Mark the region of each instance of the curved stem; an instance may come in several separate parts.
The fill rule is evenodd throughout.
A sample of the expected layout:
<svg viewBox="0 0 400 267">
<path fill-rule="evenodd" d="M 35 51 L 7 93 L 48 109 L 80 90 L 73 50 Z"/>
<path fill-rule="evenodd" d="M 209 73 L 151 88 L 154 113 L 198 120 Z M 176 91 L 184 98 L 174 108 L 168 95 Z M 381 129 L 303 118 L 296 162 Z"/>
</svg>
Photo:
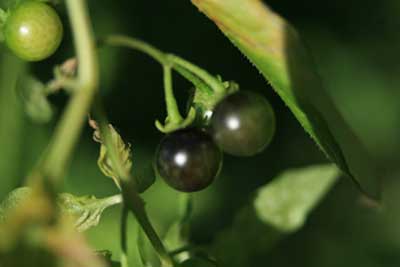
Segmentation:
<svg viewBox="0 0 400 267">
<path fill-rule="evenodd" d="M 95 43 L 91 27 L 87 10 L 86 1 L 80 0 L 66 0 L 66 4 L 71 23 L 79 65 L 76 93 L 72 97 L 50 143 L 43 160 L 39 166 L 39 172 L 54 182 L 58 182 L 64 173 L 64 171 L 70 160 L 72 153 L 82 129 L 85 120 L 98 86 L 98 78 L 99 74 Z"/>
<path fill-rule="evenodd" d="M 173 65 L 176 65 L 184 68 L 195 74 L 206 83 L 213 89 L 215 93 L 220 94 L 224 94 L 226 90 L 225 89 L 222 83 L 216 78 L 204 70 L 190 62 L 175 55 L 169 53 L 168 57 L 169 61 L 173 63 Z"/>
<path fill-rule="evenodd" d="M 148 55 L 163 65 L 168 64 L 168 60 L 165 55 L 162 51 L 147 43 L 137 39 L 129 37 L 118 35 L 112 35 L 103 39 L 102 42 L 103 42 L 109 45 L 127 47 L 140 51 Z"/>
<path fill-rule="evenodd" d="M 199 67 L 175 55 L 170 54 L 166 54 L 160 50 L 143 41 L 130 37 L 118 35 L 110 35 L 102 40 L 102 42 L 109 45 L 126 47 L 140 51 L 152 57 L 162 65 L 169 65 L 176 71 L 195 85 L 199 89 L 208 94 L 212 93 L 225 94 L 226 91 L 222 83 L 215 77 Z"/>
<path fill-rule="evenodd" d="M 165 99 L 168 117 L 168 120 L 173 123 L 178 123 L 182 121 L 183 119 L 179 111 L 179 110 L 173 91 L 172 76 L 171 67 L 167 65 L 163 65 L 164 77 L 164 81 Z"/>
</svg>

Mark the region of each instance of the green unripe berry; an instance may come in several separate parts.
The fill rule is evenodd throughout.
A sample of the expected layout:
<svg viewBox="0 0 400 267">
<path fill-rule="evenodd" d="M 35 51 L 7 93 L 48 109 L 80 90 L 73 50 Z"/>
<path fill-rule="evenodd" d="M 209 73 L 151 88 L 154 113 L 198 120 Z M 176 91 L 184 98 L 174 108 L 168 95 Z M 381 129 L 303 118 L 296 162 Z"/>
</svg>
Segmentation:
<svg viewBox="0 0 400 267">
<path fill-rule="evenodd" d="M 6 44 L 19 58 L 29 61 L 39 61 L 45 59 L 53 54 L 57 49 L 61 42 L 63 34 L 63 29 L 61 21 L 58 15 L 54 9 L 43 2 L 32 0 L 20 2 L 15 8 L 11 10 L 9 15 L 6 20 L 4 27 L 4 35 Z"/>
</svg>

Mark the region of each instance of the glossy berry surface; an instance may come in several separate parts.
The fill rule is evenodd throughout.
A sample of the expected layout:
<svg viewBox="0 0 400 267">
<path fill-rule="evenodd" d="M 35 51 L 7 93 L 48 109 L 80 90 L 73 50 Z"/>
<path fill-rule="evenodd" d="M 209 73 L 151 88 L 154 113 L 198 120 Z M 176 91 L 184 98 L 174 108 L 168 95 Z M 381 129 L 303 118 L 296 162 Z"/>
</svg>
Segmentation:
<svg viewBox="0 0 400 267">
<path fill-rule="evenodd" d="M 4 30 L 5 41 L 8 47 L 20 58 L 29 61 L 40 61 L 52 55 L 58 48 L 62 39 L 63 33 L 63 29 L 61 21 L 58 15 L 54 9 L 45 3 L 33 0 L 20 2 L 15 8 L 11 10 L 9 15 L 6 20 Z"/>
<path fill-rule="evenodd" d="M 166 182 L 170 186 L 177 190 L 185 192 L 193 192 L 201 190 L 210 185 L 217 176 L 222 164 L 222 154 L 220 150 L 209 135 L 203 131 L 196 129 L 184 129 L 172 133 L 164 137 L 161 141 L 156 153 L 156 171 Z"/>
<path fill-rule="evenodd" d="M 213 115 L 211 119 L 211 127 L 214 140 L 223 151 L 229 154 L 237 156 L 251 156 L 263 151 L 268 144 L 270 143 L 275 132 L 275 116 L 272 108 L 268 101 L 261 95 L 252 92 L 240 91 L 225 97 L 216 107 Z"/>
</svg>

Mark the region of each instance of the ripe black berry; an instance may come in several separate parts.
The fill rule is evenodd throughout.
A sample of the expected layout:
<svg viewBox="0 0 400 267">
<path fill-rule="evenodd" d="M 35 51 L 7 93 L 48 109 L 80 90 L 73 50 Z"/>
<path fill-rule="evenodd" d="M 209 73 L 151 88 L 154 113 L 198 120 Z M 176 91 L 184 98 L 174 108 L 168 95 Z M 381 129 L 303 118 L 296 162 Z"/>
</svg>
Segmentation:
<svg viewBox="0 0 400 267">
<path fill-rule="evenodd" d="M 184 129 L 172 133 L 164 137 L 159 145 L 156 154 L 156 168 L 158 175 L 162 177 L 170 186 L 180 191 L 187 192 L 193 192 L 201 190 L 209 186 L 218 174 L 222 164 L 222 154 L 220 150 L 209 135 L 203 131 L 198 129 Z"/>
<path fill-rule="evenodd" d="M 262 151 L 271 141 L 275 131 L 275 118 L 273 110 L 268 101 L 261 95 L 251 92 L 244 92 L 240 91 L 226 97 L 216 106 L 211 122 L 212 133 L 215 141 L 223 151 L 236 156 L 252 156 Z"/>
</svg>

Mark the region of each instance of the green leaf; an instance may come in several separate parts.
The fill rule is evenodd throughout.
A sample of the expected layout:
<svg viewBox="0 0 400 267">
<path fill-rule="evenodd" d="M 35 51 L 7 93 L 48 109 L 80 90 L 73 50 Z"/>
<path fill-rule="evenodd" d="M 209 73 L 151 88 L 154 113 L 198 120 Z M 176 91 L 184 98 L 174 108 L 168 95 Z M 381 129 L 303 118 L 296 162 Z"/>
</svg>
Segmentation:
<svg viewBox="0 0 400 267">
<path fill-rule="evenodd" d="M 288 170 L 279 175 L 271 182 L 258 190 L 255 198 L 251 204 L 244 207 L 237 215 L 232 226 L 224 231 L 218 236 L 214 245 L 214 251 L 217 257 L 217 262 L 223 266 L 229 266 L 233 267 L 246 266 L 255 266 L 251 263 L 264 260 L 265 252 L 288 234 L 298 230 L 302 227 L 309 213 L 321 200 L 332 187 L 338 178 L 339 172 L 336 166 L 332 164 L 330 165 L 320 165 L 308 167 L 301 169 Z"/>
<path fill-rule="evenodd" d="M 53 115 L 53 109 L 47 98 L 46 93 L 46 86 L 38 80 L 33 77 L 29 76 L 25 76 L 20 78 L 17 85 L 17 90 L 21 97 L 24 107 L 26 114 L 34 121 L 38 123 L 47 123 L 52 119 Z"/>
<path fill-rule="evenodd" d="M 309 167 L 302 169 L 296 169 L 285 171 L 277 177 L 270 183 L 263 187 L 258 191 L 257 196 L 254 201 L 254 207 L 259 219 L 265 223 L 270 225 L 282 232 L 292 232 L 297 230 L 302 227 L 309 213 L 332 186 L 339 176 L 338 169 L 333 165 L 321 165 Z"/>
<path fill-rule="evenodd" d="M 119 155 L 123 162 L 123 166 L 126 173 L 133 173 L 136 185 L 140 193 L 144 192 L 147 189 L 155 182 L 155 176 L 152 164 L 151 162 L 141 162 L 140 163 L 139 157 L 135 157 L 136 161 L 139 161 L 135 164 L 138 166 L 133 172 L 132 170 L 132 157 L 131 146 L 129 143 L 125 143 L 120 135 L 114 128 L 110 123 L 109 127 L 111 135 L 112 144 L 114 148 L 120 155 Z M 113 179 L 118 188 L 121 188 L 121 181 L 117 173 L 114 169 L 106 147 L 104 144 L 96 121 L 90 119 L 89 123 L 95 131 L 93 136 L 94 140 L 101 144 L 100 149 L 100 154 L 97 162 L 100 169 L 104 175 Z"/>
<path fill-rule="evenodd" d="M 330 160 L 336 163 L 340 169 L 352 178 L 366 194 L 374 198 L 379 198 L 380 194 L 377 169 L 374 164 L 357 138 L 341 116 L 323 87 L 320 78 L 314 69 L 313 63 L 294 28 L 282 18 L 258 0 L 191 0 L 194 4 L 212 20 L 231 41 L 257 68 L 268 81 L 291 110 L 304 129 L 314 140 Z"/>
<path fill-rule="evenodd" d="M 99 224 L 103 211 L 109 207 L 118 204 L 122 202 L 122 197 L 118 195 L 102 199 L 98 199 L 93 196 L 86 196 L 78 197 L 68 193 L 64 193 L 59 195 L 58 199 L 58 203 L 61 210 L 64 214 L 69 214 L 75 218 L 75 222 L 74 227 L 79 231 L 84 231 Z"/>
<path fill-rule="evenodd" d="M 102 213 L 105 209 L 119 203 L 123 200 L 120 195 L 118 195 L 102 199 L 98 199 L 93 196 L 84 196 L 78 197 L 68 193 L 63 193 L 58 196 L 57 202 L 63 214 L 72 216 L 75 222 L 74 226 L 79 231 L 84 231 L 99 224 Z M 4 222 L 6 218 L 7 213 L 19 207 L 20 204 L 31 196 L 32 189 L 27 187 L 21 187 L 12 191 L 0 205 L 0 222 Z"/>
<path fill-rule="evenodd" d="M 112 178 L 118 187 L 121 188 L 121 183 L 120 179 L 117 174 L 112 165 L 111 159 L 109 157 L 108 152 L 106 146 L 102 142 L 100 133 L 97 129 L 97 126 L 94 126 L 95 130 L 94 136 L 95 140 L 101 142 L 100 153 L 98 160 L 98 165 L 103 174 L 108 177 Z M 111 135 L 112 144 L 119 155 L 123 162 L 123 166 L 126 173 L 130 173 L 132 168 L 131 149 L 130 144 L 125 144 L 122 138 L 110 123 L 109 127 Z M 92 126 L 97 124 L 93 121 L 91 121 Z"/>
</svg>

